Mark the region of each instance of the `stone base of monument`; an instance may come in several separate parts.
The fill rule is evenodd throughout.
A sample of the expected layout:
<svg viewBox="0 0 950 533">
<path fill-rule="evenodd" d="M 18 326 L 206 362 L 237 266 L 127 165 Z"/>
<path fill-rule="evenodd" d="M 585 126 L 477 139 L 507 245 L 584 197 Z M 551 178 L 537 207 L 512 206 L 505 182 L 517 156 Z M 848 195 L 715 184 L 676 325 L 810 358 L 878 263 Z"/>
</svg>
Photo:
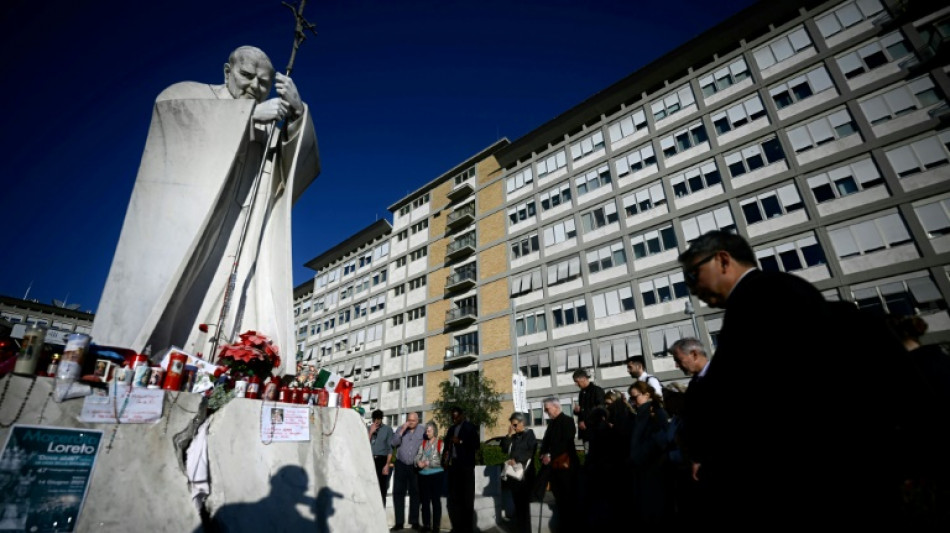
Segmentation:
<svg viewBox="0 0 950 533">
<path fill-rule="evenodd" d="M 262 401 L 237 398 L 209 417 L 208 452 L 211 493 L 207 500 L 207 509 L 224 531 L 288 531 L 292 530 L 386 532 L 386 515 L 381 504 L 365 428 L 360 415 L 349 409 L 313 408 L 309 442 L 262 442 L 260 428 Z M 0 409 L 0 421 L 6 426 L 16 419 L 17 424 L 102 430 L 103 434 L 95 468 L 75 531 L 166 531 L 181 532 L 202 531 L 201 519 L 194 503 L 173 437 L 191 426 L 200 407 L 199 395 L 166 392 L 162 419 L 156 424 L 88 424 L 77 421 L 83 404 L 83 398 L 56 403 L 52 398 L 54 379 L 39 377 L 30 391 L 31 378 L 8 374 L 0 380 L 0 390 L 6 390 Z M 0 427 L 0 443 L 5 442 L 11 428 Z M 117 428 L 111 450 L 107 450 L 113 430 Z"/>
</svg>

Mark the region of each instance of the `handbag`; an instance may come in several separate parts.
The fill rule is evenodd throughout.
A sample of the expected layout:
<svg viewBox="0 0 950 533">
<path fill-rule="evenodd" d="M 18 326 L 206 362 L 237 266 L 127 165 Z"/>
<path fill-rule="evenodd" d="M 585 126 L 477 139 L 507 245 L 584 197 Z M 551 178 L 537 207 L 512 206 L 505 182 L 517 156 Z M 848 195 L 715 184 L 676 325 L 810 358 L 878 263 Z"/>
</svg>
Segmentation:
<svg viewBox="0 0 950 533">
<path fill-rule="evenodd" d="M 525 466 L 517 462 L 513 464 L 507 463 L 506 462 L 501 476 L 503 480 L 513 480 L 520 481 L 524 479 L 525 468 L 530 464 L 530 458 Z"/>
<path fill-rule="evenodd" d="M 556 457 L 552 459 L 550 464 L 552 469 L 557 470 L 569 470 L 571 463 L 569 454 L 567 452 L 563 452 Z"/>
</svg>

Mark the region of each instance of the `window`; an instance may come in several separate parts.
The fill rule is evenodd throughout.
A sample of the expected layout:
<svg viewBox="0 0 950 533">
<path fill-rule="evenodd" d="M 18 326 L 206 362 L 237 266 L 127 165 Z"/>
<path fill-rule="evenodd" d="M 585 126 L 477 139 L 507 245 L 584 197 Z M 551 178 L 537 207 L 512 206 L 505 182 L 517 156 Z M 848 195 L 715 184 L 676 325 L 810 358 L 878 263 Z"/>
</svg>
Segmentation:
<svg viewBox="0 0 950 533">
<path fill-rule="evenodd" d="M 615 143 L 636 133 L 647 128 L 647 122 L 643 108 L 638 109 L 617 121 L 609 126 L 608 131 L 611 143 Z"/>
<path fill-rule="evenodd" d="M 803 27 L 799 27 L 794 30 L 776 39 L 759 49 L 753 52 L 756 61 L 760 69 L 764 69 L 788 59 L 801 52 L 813 47 L 812 41 Z"/>
<path fill-rule="evenodd" d="M 585 299 L 581 298 L 570 302 L 565 302 L 552 306 L 552 313 L 554 324 L 554 328 L 558 328 L 575 324 L 582 322 L 586 322 L 588 318 Z"/>
<path fill-rule="evenodd" d="M 538 161 L 537 166 L 537 174 L 539 179 L 544 177 L 566 167 L 566 157 L 565 152 L 562 150 L 550 155 Z"/>
<path fill-rule="evenodd" d="M 675 299 L 686 298 L 689 294 L 682 272 L 674 272 L 676 273 L 665 274 L 639 283 L 639 288 L 643 301 L 643 306 L 651 306 L 656 304 L 669 302 Z"/>
<path fill-rule="evenodd" d="M 718 136 L 726 133 L 763 117 L 767 116 L 761 100 L 757 94 L 751 98 L 736 104 L 721 112 L 712 115 L 711 119 Z"/>
<path fill-rule="evenodd" d="M 924 229 L 927 233 L 929 238 L 933 238 L 945 235 L 950 234 L 950 199 L 945 199 L 917 206 L 914 209 Z"/>
<path fill-rule="evenodd" d="M 425 219 L 413 225 L 410 228 L 411 234 L 415 234 L 420 232 L 428 228 L 428 219 Z"/>
<path fill-rule="evenodd" d="M 884 183 L 883 179 L 873 161 L 869 157 L 861 160 L 835 168 L 808 178 L 807 183 L 817 203 L 821 203 L 850 195 Z"/>
<path fill-rule="evenodd" d="M 562 205 L 571 205 L 571 190 L 570 183 L 566 182 L 558 186 L 553 187 L 543 192 L 540 197 L 541 209 L 544 211 Z"/>
<path fill-rule="evenodd" d="M 544 231 L 544 241 L 546 246 L 552 246 L 576 237 L 576 230 L 574 218 L 568 218 L 545 228 Z"/>
<path fill-rule="evenodd" d="M 355 260 L 350 262 L 344 265 L 344 269 L 343 274 L 345 276 L 355 272 L 356 268 Z"/>
<path fill-rule="evenodd" d="M 611 201 L 581 215 L 582 226 L 585 233 L 601 228 L 609 224 L 616 223 L 618 218 L 616 203 L 613 199 Z"/>
<path fill-rule="evenodd" d="M 402 314 L 397 314 L 392 317 L 392 320 L 393 326 L 396 326 L 404 324 L 405 320 L 405 316 Z"/>
<path fill-rule="evenodd" d="M 666 204 L 665 193 L 661 182 L 654 182 L 654 183 L 629 194 L 622 199 L 622 203 L 626 216 L 628 217 L 644 213 L 658 207 Z"/>
<path fill-rule="evenodd" d="M 402 256 L 398 258 L 397 258 L 395 262 L 395 267 L 398 268 L 406 266 L 407 262 L 407 256 Z"/>
<path fill-rule="evenodd" d="M 416 375 L 411 375 L 407 377 L 407 387 L 410 388 L 423 387 L 423 374 L 414 374 Z"/>
<path fill-rule="evenodd" d="M 331 317 L 324 321 L 324 330 L 328 330 L 334 328 L 335 326 L 335 317 Z"/>
<path fill-rule="evenodd" d="M 664 156 L 668 158 L 707 141 L 708 137 L 705 128 L 701 122 L 697 122 L 689 127 L 662 139 L 660 143 Z"/>
<path fill-rule="evenodd" d="M 509 226 L 514 225 L 526 220 L 531 217 L 535 216 L 536 210 L 535 201 L 531 199 L 516 206 L 508 210 Z"/>
<path fill-rule="evenodd" d="M 374 273 L 372 277 L 372 285 L 375 286 L 385 282 L 387 279 L 387 270 L 383 269 Z"/>
<path fill-rule="evenodd" d="M 661 253 L 668 250 L 675 250 L 677 247 L 677 242 L 674 230 L 672 225 L 668 225 L 657 229 L 653 230 L 637 235 L 631 236 L 631 243 L 633 248 L 635 259 L 638 259 Z"/>
<path fill-rule="evenodd" d="M 405 284 L 401 284 L 394 287 L 394 294 L 395 296 L 399 296 L 405 294 L 406 290 Z"/>
<path fill-rule="evenodd" d="M 826 15 L 816 18 L 815 21 L 822 36 L 826 39 L 873 16 L 879 12 L 883 11 L 883 7 L 878 0 L 857 0 L 845 4 L 837 8 Z"/>
<path fill-rule="evenodd" d="M 586 255 L 589 271 L 592 274 L 618 266 L 626 264 L 626 256 L 623 241 L 616 241 L 616 242 L 608 244 L 595 250 L 589 251 Z"/>
<path fill-rule="evenodd" d="M 648 143 L 629 152 L 621 156 L 615 163 L 615 169 L 618 177 L 622 177 L 641 170 L 648 167 L 657 167 L 657 161 L 652 144 Z"/>
<path fill-rule="evenodd" d="M 809 236 L 781 244 L 760 249 L 755 252 L 761 270 L 769 272 L 795 272 L 814 266 L 826 264 L 825 256 L 821 247 L 814 235 Z"/>
<path fill-rule="evenodd" d="M 674 194 L 678 198 L 683 197 L 698 192 L 707 188 L 722 183 L 721 175 L 716 165 L 714 160 L 708 160 L 679 174 L 673 176 L 670 181 Z"/>
<path fill-rule="evenodd" d="M 354 286 L 354 293 L 358 294 L 369 289 L 370 285 L 370 277 L 366 276 L 357 281 Z"/>
<path fill-rule="evenodd" d="M 651 109 L 655 120 L 657 121 L 675 114 L 695 104 L 695 99 L 688 82 L 662 98 L 651 103 Z"/>
<path fill-rule="evenodd" d="M 427 256 L 427 247 L 422 247 L 412 251 L 409 256 L 411 261 L 415 261 L 424 257 Z"/>
<path fill-rule="evenodd" d="M 948 164 L 948 145 L 950 145 L 950 130 L 946 130 L 936 135 L 929 136 L 906 145 L 884 151 L 888 160 L 898 176 L 902 178 Z"/>
<path fill-rule="evenodd" d="M 575 161 L 605 147 L 603 132 L 601 131 L 597 131 L 591 135 L 580 140 L 570 145 L 571 157 Z"/>
<path fill-rule="evenodd" d="M 519 190 L 526 186 L 530 186 L 533 182 L 533 172 L 530 166 L 510 176 L 506 180 L 506 193 L 510 195 L 514 192 Z"/>
<path fill-rule="evenodd" d="M 364 302 L 353 305 L 353 318 L 359 318 L 365 316 L 367 312 L 368 308 L 368 302 Z"/>
<path fill-rule="evenodd" d="M 781 145 L 775 136 L 762 141 L 757 142 L 725 155 L 724 160 L 732 179 L 778 162 L 785 161 L 785 155 Z"/>
<path fill-rule="evenodd" d="M 829 115 L 821 117 L 806 124 L 786 131 L 795 153 L 803 153 L 816 147 L 857 133 L 857 127 L 847 109 L 842 109 Z"/>
<path fill-rule="evenodd" d="M 604 165 L 594 170 L 590 171 L 574 178 L 575 185 L 577 189 L 577 196 L 581 197 L 586 194 L 600 188 L 602 186 L 610 187 L 611 179 L 608 165 Z"/>
<path fill-rule="evenodd" d="M 425 346 L 424 339 L 419 339 L 410 342 L 406 344 L 404 349 L 405 353 L 412 353 L 416 352 L 423 351 Z"/>
<path fill-rule="evenodd" d="M 822 65 L 802 75 L 792 78 L 769 89 L 769 93 L 778 109 L 782 109 L 833 87 L 834 85 L 826 68 Z"/>
<path fill-rule="evenodd" d="M 515 323 L 516 329 L 516 336 L 521 336 L 530 335 L 546 331 L 546 317 L 543 309 L 537 309 L 518 314 L 516 317 Z"/>
<path fill-rule="evenodd" d="M 928 273 L 924 272 L 917 272 L 903 277 L 891 278 L 854 286 L 852 292 L 854 300 L 858 307 L 873 312 L 905 315 L 926 314 L 945 309 L 947 305 L 938 288 Z"/>
<path fill-rule="evenodd" d="M 520 296 L 538 290 L 542 289 L 542 280 L 540 268 L 520 274 L 514 275 L 511 279 L 511 290 L 510 295 L 513 297 Z"/>
<path fill-rule="evenodd" d="M 475 167 L 470 167 L 470 168 L 462 172 L 454 177 L 454 186 L 460 185 L 466 181 L 474 177 L 476 173 Z"/>
<path fill-rule="evenodd" d="M 551 372 L 551 367 L 548 352 L 538 353 L 526 354 L 520 357 L 521 365 L 520 370 L 526 377 L 531 378 L 546 376 L 550 376 Z"/>
<path fill-rule="evenodd" d="M 538 234 L 530 234 L 510 244 L 513 260 L 522 257 L 539 250 L 539 241 Z"/>
<path fill-rule="evenodd" d="M 929 76 L 924 76 L 872 97 L 859 101 L 860 107 L 872 126 L 886 122 L 898 117 L 929 106 L 941 101 Z"/>
<path fill-rule="evenodd" d="M 749 77 L 749 69 L 744 59 L 740 57 L 727 66 L 717 70 L 704 77 L 700 78 L 699 81 L 704 97 L 708 98 L 714 94 L 727 88 Z"/>
<path fill-rule="evenodd" d="M 462 388 L 467 388 L 477 384 L 479 376 L 479 372 L 477 370 L 475 371 L 465 372 L 456 374 L 455 377 L 458 381 L 458 386 Z"/>
<path fill-rule="evenodd" d="M 913 241 L 899 213 L 892 213 L 886 215 L 830 230 L 828 234 L 837 257 L 842 259 L 872 253 Z"/>
<path fill-rule="evenodd" d="M 935 55 L 945 41 L 950 40 L 950 17 L 943 17 L 921 26 L 917 28 L 921 39 L 924 43 L 925 49 L 930 55 Z"/>
<path fill-rule="evenodd" d="M 580 277 L 580 257 L 576 255 L 551 264 L 547 265 L 547 269 L 548 285 L 551 286 L 567 282 Z"/>
<path fill-rule="evenodd" d="M 424 286 L 426 285 L 426 276 L 425 275 L 409 280 L 408 284 L 410 291 Z"/>
<path fill-rule="evenodd" d="M 369 312 L 372 313 L 379 311 L 385 310 L 385 294 L 382 294 L 375 297 L 369 299 L 368 303 L 369 307 Z"/>
<path fill-rule="evenodd" d="M 717 230 L 735 232 L 736 228 L 733 216 L 728 205 L 722 205 L 711 210 L 681 221 L 684 237 L 688 243 L 700 236 L 710 231 Z"/>
<path fill-rule="evenodd" d="M 310 333 L 311 335 L 315 335 L 321 333 L 322 329 L 322 325 L 321 323 L 311 324 L 311 329 Z"/>
<path fill-rule="evenodd" d="M 414 209 L 428 203 L 430 200 L 430 196 L 428 192 L 420 197 L 417 198 L 412 201 L 412 208 Z"/>
<path fill-rule="evenodd" d="M 375 247 L 373 251 L 373 259 L 379 259 L 389 254 L 390 243 L 388 241 L 380 244 Z"/>
<path fill-rule="evenodd" d="M 598 366 L 602 368 L 607 367 L 625 364 L 626 360 L 630 357 L 643 355 L 641 339 L 639 333 L 626 334 L 627 335 L 597 340 L 596 343 L 598 354 Z"/>
<path fill-rule="evenodd" d="M 836 58 L 837 63 L 847 79 L 851 79 L 897 60 L 911 53 L 911 48 L 899 31 L 895 31 L 877 40 Z"/>
<path fill-rule="evenodd" d="M 795 184 L 788 184 L 777 189 L 768 191 L 739 201 L 739 203 L 747 224 L 751 225 L 765 220 L 781 216 L 805 208 Z"/>
<path fill-rule="evenodd" d="M 590 342 L 583 343 L 556 347 L 554 350 L 554 355 L 557 362 L 557 373 L 571 372 L 579 368 L 593 368 L 593 360 Z M 562 407 L 569 413 L 571 408 L 565 404 L 562 399 Z"/>
<path fill-rule="evenodd" d="M 426 316 L 426 310 L 425 306 L 421 306 L 409 310 L 406 314 L 409 321 L 415 320 Z"/>
<path fill-rule="evenodd" d="M 359 258 L 359 268 L 362 268 L 371 264 L 373 260 L 373 255 L 371 251 L 366 253 L 366 254 Z"/>
<path fill-rule="evenodd" d="M 595 318 L 603 318 L 616 315 L 634 310 L 635 306 L 631 287 L 628 284 L 620 287 L 611 289 L 600 293 L 595 294 L 591 297 Z"/>
<path fill-rule="evenodd" d="M 352 296 L 354 292 L 354 289 L 353 284 L 342 289 L 339 293 L 339 297 L 340 299 L 344 299 L 348 298 Z"/>
<path fill-rule="evenodd" d="M 674 342 L 684 337 L 697 337 L 698 333 L 694 331 L 692 324 L 688 321 L 683 321 L 655 327 L 648 329 L 647 334 L 650 346 L 651 355 L 655 358 L 661 358 L 669 356 L 668 350 Z"/>
<path fill-rule="evenodd" d="M 477 331 L 459 335 L 454 338 L 453 345 L 455 355 L 472 355 L 478 353 L 478 335 Z"/>
<path fill-rule="evenodd" d="M 351 315 L 351 311 L 348 309 L 339 312 L 338 317 L 338 323 L 341 325 L 350 321 Z"/>
</svg>

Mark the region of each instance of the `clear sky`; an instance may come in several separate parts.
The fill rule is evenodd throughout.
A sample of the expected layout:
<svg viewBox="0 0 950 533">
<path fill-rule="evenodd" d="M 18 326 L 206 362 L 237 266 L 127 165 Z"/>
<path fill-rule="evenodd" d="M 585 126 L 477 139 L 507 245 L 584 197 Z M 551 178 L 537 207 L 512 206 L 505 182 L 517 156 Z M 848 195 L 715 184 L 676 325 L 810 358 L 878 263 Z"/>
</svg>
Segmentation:
<svg viewBox="0 0 950 533">
<path fill-rule="evenodd" d="M 293 210 L 293 257 L 295 286 L 314 274 L 302 264 L 383 216 L 388 217 L 387 206 L 503 137 L 513 141 L 749 5 L 751 0 L 608 1 L 604 0 L 308 0 L 306 14 L 318 31 L 299 50 L 293 77 L 312 112 L 324 169 Z M 278 0 L 46 1 L 6 0 L 0 10 L 3 30 L 2 139 L 5 152 L 0 184 L 5 229 L 0 264 L 0 295 L 34 298 L 49 304 L 54 297 L 95 312 L 107 276 L 139 164 L 155 97 L 167 86 L 183 80 L 223 83 L 223 66 L 231 49 L 246 44 L 262 47 L 280 71 L 285 69 L 292 46 L 293 16 Z"/>
</svg>

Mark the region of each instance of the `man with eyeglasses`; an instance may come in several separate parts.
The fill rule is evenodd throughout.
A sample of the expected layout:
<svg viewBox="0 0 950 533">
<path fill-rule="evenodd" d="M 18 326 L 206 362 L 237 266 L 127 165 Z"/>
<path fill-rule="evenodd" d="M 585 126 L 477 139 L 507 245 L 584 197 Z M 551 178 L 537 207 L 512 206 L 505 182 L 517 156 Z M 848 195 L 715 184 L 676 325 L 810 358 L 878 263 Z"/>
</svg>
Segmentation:
<svg viewBox="0 0 950 533">
<path fill-rule="evenodd" d="M 702 519 L 735 527 L 764 527 L 763 516 L 787 526 L 813 527 L 815 516 L 857 520 L 879 514 L 876 465 L 856 461 L 877 444 L 871 438 L 859 442 L 856 421 L 846 382 L 836 388 L 816 386 L 829 382 L 815 379 L 803 361 L 811 361 L 819 372 L 841 370 L 838 336 L 857 335 L 861 332 L 839 331 L 821 293 L 805 279 L 787 273 L 759 271 L 753 250 L 744 237 L 720 230 L 700 235 L 679 258 L 689 291 L 711 307 L 725 309 L 716 350 L 703 376 L 702 434 L 695 437 L 702 442 L 703 456 L 698 475 L 706 503 L 710 506 Z"/>
</svg>

